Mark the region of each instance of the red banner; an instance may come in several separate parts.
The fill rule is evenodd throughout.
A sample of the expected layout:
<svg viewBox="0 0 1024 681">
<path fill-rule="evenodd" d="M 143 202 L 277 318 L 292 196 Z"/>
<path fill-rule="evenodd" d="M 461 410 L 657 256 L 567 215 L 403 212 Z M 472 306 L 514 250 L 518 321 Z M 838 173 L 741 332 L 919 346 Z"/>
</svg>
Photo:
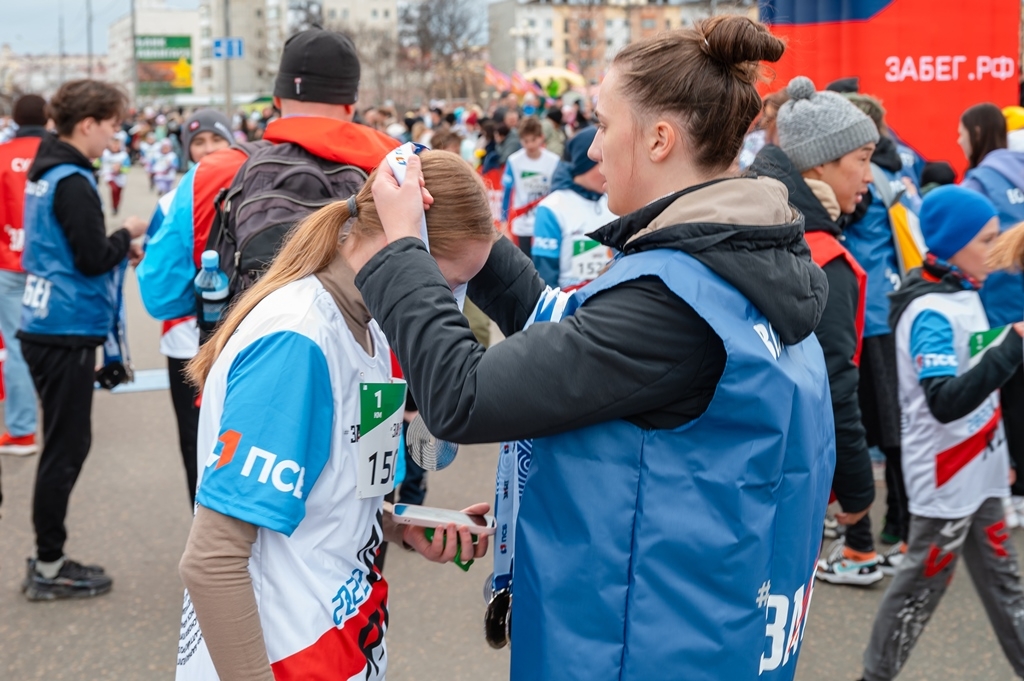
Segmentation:
<svg viewBox="0 0 1024 681">
<path fill-rule="evenodd" d="M 887 111 L 887 124 L 903 140 L 928 160 L 945 160 L 962 170 L 967 163 L 957 143 L 958 121 L 964 110 L 977 103 L 992 102 L 1001 108 L 1019 103 L 1019 34 L 1022 6 L 1015 0 L 964 2 L 957 0 L 841 0 L 821 3 L 815 0 L 771 0 L 762 6 L 762 19 L 771 24 L 773 33 L 785 38 L 788 44 L 783 60 L 774 66 L 777 76 L 765 91 L 779 90 L 795 75 L 808 75 L 821 90 L 831 81 L 852 76 L 859 77 L 859 92 L 879 98 Z"/>
</svg>

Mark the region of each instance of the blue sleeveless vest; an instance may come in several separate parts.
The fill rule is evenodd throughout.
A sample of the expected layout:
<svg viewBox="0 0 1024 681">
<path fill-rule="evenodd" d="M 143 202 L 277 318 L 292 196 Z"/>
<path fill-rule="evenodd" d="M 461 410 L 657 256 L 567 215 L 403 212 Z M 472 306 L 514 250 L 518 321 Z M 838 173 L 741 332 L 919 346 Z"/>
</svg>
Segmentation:
<svg viewBox="0 0 1024 681">
<path fill-rule="evenodd" d="M 85 336 L 101 339 L 106 337 L 114 324 L 117 295 L 115 270 L 96 276 L 86 276 L 75 267 L 73 255 L 63 230 L 55 218 L 53 207 L 55 189 L 61 180 L 75 173 L 83 175 L 96 188 L 95 178 L 89 170 L 70 164 L 62 164 L 50 169 L 36 182 L 29 182 L 26 187 L 25 216 L 25 245 L 22 264 L 28 274 L 23 298 L 21 330 L 31 334 Z"/>
<path fill-rule="evenodd" d="M 622 257 L 609 271 L 575 294 L 581 304 L 598 292 L 642 276 L 656 276 L 706 320 L 723 341 L 727 354 L 726 366 L 711 403 L 703 416 L 675 430 L 644 430 L 620 419 L 536 441 L 518 517 L 514 571 L 511 678 L 515 681 L 559 680 L 614 681 L 755 679 L 793 679 L 834 467 L 834 429 L 825 362 L 814 335 L 794 346 L 783 346 L 768 321 L 744 296 L 697 260 L 680 251 L 656 250 Z M 644 343 L 642 329 L 637 329 L 637 343 Z"/>
<path fill-rule="evenodd" d="M 979 292 L 990 324 L 993 328 L 1020 321 L 1024 312 L 1024 275 L 1018 273 L 992 272 Z M 973 179 L 982 185 L 984 195 L 991 200 L 997 209 L 1000 222 L 1000 230 L 1004 231 L 1024 220 L 1024 191 L 996 170 L 982 166 L 968 171 L 965 177 Z"/>
<path fill-rule="evenodd" d="M 900 274 L 887 207 L 873 183 L 870 187 L 871 202 L 865 216 L 844 230 L 841 241 L 867 273 L 867 287 L 865 313 L 864 337 L 880 336 L 891 332 L 887 322 L 890 306 L 888 294 L 900 287 Z M 893 173 L 883 168 L 882 172 L 895 188 L 902 187 L 901 173 Z M 900 199 L 908 209 L 916 214 L 919 210 L 919 198 L 914 202 Z"/>
</svg>

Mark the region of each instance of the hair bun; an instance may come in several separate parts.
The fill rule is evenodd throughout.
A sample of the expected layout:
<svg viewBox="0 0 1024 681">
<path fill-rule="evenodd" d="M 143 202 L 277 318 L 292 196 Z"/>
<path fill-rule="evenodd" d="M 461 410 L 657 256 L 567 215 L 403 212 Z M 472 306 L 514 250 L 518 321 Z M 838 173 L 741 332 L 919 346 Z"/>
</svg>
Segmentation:
<svg viewBox="0 0 1024 681">
<path fill-rule="evenodd" d="M 791 80 L 786 89 L 786 91 L 793 100 L 807 100 L 814 96 L 816 89 L 812 80 L 805 76 L 797 76 Z"/>
<path fill-rule="evenodd" d="M 763 61 L 775 62 L 780 59 L 785 49 L 785 43 L 780 39 L 769 32 L 765 26 L 744 16 L 734 15 L 720 15 L 700 22 L 693 27 L 703 39 L 702 51 L 711 58 L 727 66 Z"/>
</svg>

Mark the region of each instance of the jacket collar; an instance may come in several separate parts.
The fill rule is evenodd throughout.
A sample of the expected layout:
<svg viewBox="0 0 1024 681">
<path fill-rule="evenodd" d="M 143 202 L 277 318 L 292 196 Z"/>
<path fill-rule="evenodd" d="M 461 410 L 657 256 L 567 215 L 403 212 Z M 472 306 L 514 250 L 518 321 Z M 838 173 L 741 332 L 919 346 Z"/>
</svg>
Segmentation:
<svg viewBox="0 0 1024 681">
<path fill-rule="evenodd" d="M 355 123 L 314 116 L 297 116 L 275 120 L 268 124 L 263 139 L 275 143 L 291 143 L 296 144 L 315 156 L 338 163 L 354 165 L 368 172 L 374 169 L 388 153 L 399 145 L 397 141 L 369 127 Z"/>
</svg>

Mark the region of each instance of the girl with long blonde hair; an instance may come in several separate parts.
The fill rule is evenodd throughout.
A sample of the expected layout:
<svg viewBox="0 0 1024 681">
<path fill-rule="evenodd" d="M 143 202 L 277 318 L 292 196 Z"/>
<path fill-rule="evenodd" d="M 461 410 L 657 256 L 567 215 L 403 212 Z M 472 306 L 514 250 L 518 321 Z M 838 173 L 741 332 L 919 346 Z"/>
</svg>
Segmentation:
<svg viewBox="0 0 1024 681">
<path fill-rule="evenodd" d="M 385 678 L 386 658 L 383 636 L 387 621 L 387 585 L 373 561 L 382 541 L 406 542 L 431 561 L 448 562 L 460 547 L 464 560 L 486 553 L 486 539 L 474 545 L 467 527 L 440 526 L 429 543 L 422 528 L 395 526 L 382 511 L 383 496 L 392 488 L 405 385 L 392 382 L 389 346 L 354 285 L 356 272 L 387 242 L 368 183 L 356 196 L 332 204 L 307 217 L 296 228 L 264 276 L 243 295 L 189 366 L 190 379 L 203 388 L 198 443 L 200 469 L 195 520 L 179 569 L 186 589 L 177 679 L 232 680 Z M 456 289 L 480 272 L 495 237 L 489 205 L 479 178 L 461 158 L 442 152 L 425 152 L 422 157 L 424 201 L 431 205 L 425 220 L 433 254 L 449 288 Z M 477 504 L 465 512 L 485 514 L 488 504 Z"/>
</svg>

